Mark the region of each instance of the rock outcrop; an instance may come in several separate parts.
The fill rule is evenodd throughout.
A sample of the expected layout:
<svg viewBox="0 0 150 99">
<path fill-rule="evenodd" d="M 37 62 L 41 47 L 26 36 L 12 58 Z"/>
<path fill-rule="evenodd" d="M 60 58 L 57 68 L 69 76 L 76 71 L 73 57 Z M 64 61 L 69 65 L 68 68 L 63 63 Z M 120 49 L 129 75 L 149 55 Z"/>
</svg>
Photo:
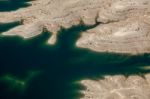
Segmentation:
<svg viewBox="0 0 150 99">
<path fill-rule="evenodd" d="M 86 25 L 94 25 L 98 23 L 102 23 L 96 27 L 81 33 L 81 36 L 76 43 L 77 47 L 87 48 L 95 51 L 102 52 L 109 52 L 122 53 L 135 54 L 150 53 L 150 0 L 33 0 L 27 3 L 33 5 L 28 7 L 19 9 L 15 11 L 5 12 L 0 12 L 0 23 L 7 23 L 18 22 L 22 23 L 13 28 L 3 32 L 2 35 L 17 35 L 21 36 L 25 38 L 29 38 L 39 34 L 45 29 L 53 34 L 52 35 L 48 42 L 53 45 L 56 41 L 58 31 L 63 27 L 68 28 L 74 25 L 77 25 L 81 23 L 81 21 Z M 88 88 L 83 92 L 86 96 L 82 99 L 150 99 L 150 74 L 145 75 L 145 79 L 141 77 L 137 76 L 131 76 L 127 78 L 123 76 L 107 76 L 103 79 L 97 81 L 89 80 L 84 80 L 80 82 Z"/>
<path fill-rule="evenodd" d="M 104 79 L 98 80 L 99 81 L 89 80 L 84 80 L 80 82 L 87 87 L 87 89 L 81 92 L 85 95 L 82 99 L 149 99 L 150 97 L 150 74 L 146 74 L 144 77 L 145 78 L 138 76 L 130 76 L 127 78 L 124 76 L 119 75 L 117 76 L 105 76 Z"/>
<path fill-rule="evenodd" d="M 79 25 L 82 19 L 86 25 L 91 25 L 95 24 L 95 17 L 97 16 L 98 10 L 102 1 L 100 0 L 91 0 L 84 2 L 86 1 L 80 0 L 34 0 L 30 2 L 28 2 L 32 4 L 32 6 L 24 8 L 19 9 L 15 11 L 7 12 L 0 12 L 0 23 L 7 23 L 12 22 L 19 21 L 23 24 L 21 25 L 11 29 L 10 30 L 3 33 L 1 34 L 6 35 L 18 35 L 23 37 L 26 38 L 32 37 L 39 34 L 45 29 L 52 33 L 52 35 L 49 41 L 49 43 L 54 44 L 56 40 L 56 37 L 57 33 L 60 29 L 62 27 L 68 28 L 74 25 Z"/>
<path fill-rule="evenodd" d="M 95 28 L 85 31 L 79 39 L 76 44 L 79 47 L 88 48 L 100 52 L 105 52 L 128 53 L 134 54 L 143 53 L 150 53 L 150 45 L 149 47 L 150 39 L 149 35 L 150 25 L 150 0 L 87 0 L 89 1 L 81 0 L 31 0 L 29 3 L 33 5 L 31 6 L 14 11 L 8 12 L 0 12 L 0 23 L 7 23 L 11 22 L 20 21 L 22 24 L 3 33 L 3 35 L 19 35 L 25 38 L 32 37 L 41 33 L 45 29 L 53 33 L 49 41 L 50 44 L 54 44 L 57 37 L 57 33 L 60 29 L 62 27 L 68 28 L 74 25 L 78 25 L 82 21 L 86 25 L 93 25 L 97 23 L 102 23 Z"/>
<path fill-rule="evenodd" d="M 102 24 L 90 30 L 86 31 L 82 33 L 81 38 L 77 41 L 76 45 L 80 47 L 87 48 L 100 52 L 107 52 L 126 53 L 134 54 L 149 53 L 150 51 L 150 45 L 149 47 L 150 39 L 150 1 L 148 0 L 108 0 L 111 2 L 107 3 L 106 3 L 105 7 L 100 8 L 99 12 L 97 22 L 101 22 Z"/>
</svg>

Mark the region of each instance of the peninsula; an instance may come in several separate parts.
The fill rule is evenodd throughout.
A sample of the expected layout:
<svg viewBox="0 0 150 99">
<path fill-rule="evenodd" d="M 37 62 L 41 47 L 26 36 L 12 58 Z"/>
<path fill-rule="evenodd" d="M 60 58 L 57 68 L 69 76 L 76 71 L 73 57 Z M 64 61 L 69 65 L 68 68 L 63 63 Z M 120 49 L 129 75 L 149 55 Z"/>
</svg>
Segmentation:
<svg viewBox="0 0 150 99">
<path fill-rule="evenodd" d="M 114 53 L 134 55 L 145 54 L 150 54 L 150 0 L 25 0 L 29 2 L 27 2 L 25 6 L 16 10 L 8 11 L 10 9 L 0 11 L 0 24 L 18 23 L 18 24 L 8 30 L 3 30 L 0 34 L 3 36 L 8 36 L 17 35 L 27 39 L 35 36 L 40 34 L 45 30 L 52 34 L 48 41 L 49 44 L 53 45 L 56 43 L 58 34 L 62 27 L 67 29 L 73 26 L 83 24 L 87 26 L 96 26 L 80 33 L 80 36 L 76 42 L 76 46 L 79 48 L 85 48 L 93 51 L 100 52 Z M 131 75 L 127 78 L 123 75 L 116 75 L 114 76 L 110 75 L 106 76 L 102 79 L 96 81 L 89 79 L 87 79 L 80 81 L 81 84 L 87 87 L 87 89 L 81 92 L 85 95 L 82 99 L 150 99 L 150 74 L 144 74 L 144 76 L 135 75 Z M 14 1 L 12 0 L 6 0 L 8 4 L 8 1 Z M 0 1 L 0 2 L 4 2 L 5 0 Z"/>
</svg>

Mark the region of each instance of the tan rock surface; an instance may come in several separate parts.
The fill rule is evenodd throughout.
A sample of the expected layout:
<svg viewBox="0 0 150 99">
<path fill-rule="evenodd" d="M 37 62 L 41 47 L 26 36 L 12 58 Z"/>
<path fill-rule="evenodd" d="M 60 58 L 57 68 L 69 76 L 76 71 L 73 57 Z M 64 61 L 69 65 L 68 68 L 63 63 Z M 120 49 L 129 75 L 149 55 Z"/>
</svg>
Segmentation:
<svg viewBox="0 0 150 99">
<path fill-rule="evenodd" d="M 18 10 L 9 12 L 0 12 L 0 23 L 5 23 L 17 21 L 23 21 L 23 24 L 10 30 L 3 33 L 3 35 L 19 35 L 25 38 L 28 38 L 36 35 L 42 32 L 43 28 L 45 28 L 49 31 L 53 33 L 53 34 L 50 40 L 49 39 L 49 43 L 54 43 L 56 39 L 56 34 L 60 29 L 60 27 L 70 28 L 72 25 L 76 25 L 80 23 L 81 19 L 82 20 L 87 24 L 95 24 L 95 18 L 98 13 L 98 10 L 100 7 L 101 2 L 105 0 L 89 0 L 85 2 L 85 0 L 35 0 L 31 2 L 32 6 L 26 8 L 22 8 Z"/>
<path fill-rule="evenodd" d="M 99 12 L 99 16 L 97 20 L 98 22 L 102 22 L 102 24 L 90 30 L 83 32 L 76 44 L 79 47 L 88 48 L 95 51 L 102 52 L 106 52 L 127 53 L 137 54 L 140 53 L 149 53 L 150 51 L 150 44 L 149 46 L 150 40 L 150 0 L 114 0 L 108 4 L 110 5 L 103 8 L 105 9 L 100 9 Z M 109 1 L 111 0 L 107 0 Z"/>
<path fill-rule="evenodd" d="M 57 34 L 61 27 L 69 28 L 73 25 L 77 25 L 82 21 L 87 25 L 92 25 L 97 22 L 101 22 L 101 24 L 95 28 L 91 29 L 87 31 L 83 32 L 76 44 L 79 47 L 88 48 L 95 51 L 102 52 L 130 53 L 134 54 L 141 53 L 150 53 L 150 33 L 149 35 L 150 29 L 150 0 L 35 0 L 30 2 L 32 6 L 26 8 L 22 8 L 18 10 L 9 12 L 0 12 L 0 23 L 6 23 L 18 21 L 22 21 L 24 23 L 1 34 L 6 35 L 18 35 L 27 38 L 32 37 L 41 33 L 45 28 L 52 33 L 52 37 L 50 38 L 49 43 L 54 44 L 56 40 Z M 88 80 L 83 80 L 81 83 L 87 87 L 87 90 L 83 91 L 85 95 L 84 99 L 150 99 L 150 74 L 144 76 L 147 79 L 137 76 L 130 76 L 128 79 L 123 76 L 107 76 L 103 79 L 98 81 Z"/>
<path fill-rule="evenodd" d="M 99 81 L 89 80 L 82 80 L 81 82 L 87 89 L 81 92 L 85 95 L 82 99 L 150 99 L 150 74 L 146 74 L 145 77 L 146 78 L 139 77 L 141 76 L 130 76 L 127 78 L 124 76 L 119 75 L 115 76 L 105 76 L 104 79 L 98 80 Z"/>
<path fill-rule="evenodd" d="M 40 34 L 43 30 L 44 27 L 53 34 L 49 41 L 50 44 L 54 44 L 57 37 L 57 33 L 60 29 L 62 27 L 68 28 L 74 25 L 78 24 L 82 21 L 87 25 L 92 25 L 98 22 L 103 23 L 95 28 L 94 28 L 83 33 L 82 34 L 81 38 L 77 41 L 76 45 L 79 47 L 88 48 L 95 51 L 104 52 L 109 51 L 107 52 L 128 53 L 136 54 L 139 53 L 150 53 L 150 44 L 149 46 L 150 40 L 149 34 L 150 26 L 150 0 L 85 0 L 35 0 L 30 2 L 32 6 L 26 8 L 22 8 L 18 10 L 9 12 L 0 12 L 0 23 L 5 23 L 23 20 L 23 24 L 3 33 L 3 35 L 19 35 L 25 38 L 28 38 Z"/>
</svg>

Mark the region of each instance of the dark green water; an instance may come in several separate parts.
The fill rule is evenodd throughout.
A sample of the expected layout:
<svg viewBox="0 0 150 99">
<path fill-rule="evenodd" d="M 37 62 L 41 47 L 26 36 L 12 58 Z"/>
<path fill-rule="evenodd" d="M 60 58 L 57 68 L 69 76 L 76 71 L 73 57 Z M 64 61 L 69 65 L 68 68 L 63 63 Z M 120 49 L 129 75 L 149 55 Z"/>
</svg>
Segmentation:
<svg viewBox="0 0 150 99">
<path fill-rule="evenodd" d="M 83 96 L 79 91 L 86 89 L 78 83 L 75 83 L 83 79 L 94 79 L 101 78 L 105 75 L 116 75 L 120 74 L 125 75 L 134 75 L 143 74 L 149 72 L 149 70 L 140 69 L 139 67 L 150 65 L 150 58 L 149 54 L 137 55 L 139 56 L 122 55 L 110 53 L 98 53 L 85 49 L 80 49 L 75 47 L 75 42 L 80 35 L 80 32 L 92 27 L 82 25 L 78 25 L 66 30 L 62 29 L 59 34 L 57 44 L 53 46 L 46 44 L 47 41 L 50 36 L 50 33 L 44 32 L 40 35 L 31 39 L 25 40 L 21 38 L 17 37 L 0 37 L 0 76 L 2 76 L 9 73 L 9 74 L 13 75 L 18 78 L 23 79 L 27 76 L 27 72 L 32 71 L 39 70 L 37 71 L 42 71 L 39 75 L 33 78 L 29 81 L 25 91 L 24 92 L 20 92 L 15 89 L 11 90 L 7 87 L 8 85 L 4 83 L 0 84 L 0 99 L 78 99 Z"/>
<path fill-rule="evenodd" d="M 32 4 L 26 3 L 33 0 L 0 0 L 0 11 L 2 12 L 9 11 L 13 11 L 18 9 L 22 7 L 28 7 Z"/>
<path fill-rule="evenodd" d="M 4 37 L 0 36 L 0 99 L 80 99 L 83 95 L 79 92 L 86 88 L 76 82 L 78 82 L 83 79 L 92 79 L 96 80 L 102 78 L 106 75 L 116 75 L 120 74 L 128 76 L 129 75 L 141 75 L 150 72 L 150 71 L 142 68 L 142 67 L 150 65 L 150 55 L 146 54 L 134 56 L 117 54 L 109 53 L 99 53 L 93 52 L 87 49 L 79 49 L 74 46 L 76 41 L 79 37 L 81 32 L 93 27 L 95 26 L 88 26 L 81 25 L 75 26 L 69 29 L 62 29 L 59 34 L 57 44 L 53 46 L 46 44 L 47 40 L 51 36 L 49 32 L 44 32 L 40 35 L 31 39 L 25 40 L 19 37 Z M 0 0 L 0 11 L 11 11 L 16 10 L 22 7 L 26 7 L 31 6 L 27 2 L 31 0 Z M 11 23 L 6 23 L 0 24 L 0 33 L 8 30 L 21 24 L 18 22 L 13 22 Z M 35 72 L 39 70 L 39 73 Z"/>
</svg>

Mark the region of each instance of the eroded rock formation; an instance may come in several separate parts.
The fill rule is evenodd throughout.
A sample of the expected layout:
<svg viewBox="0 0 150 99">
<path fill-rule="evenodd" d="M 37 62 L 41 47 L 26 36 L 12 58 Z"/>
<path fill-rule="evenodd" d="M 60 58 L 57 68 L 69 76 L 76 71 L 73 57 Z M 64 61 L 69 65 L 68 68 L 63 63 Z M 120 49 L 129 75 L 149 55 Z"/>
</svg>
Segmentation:
<svg viewBox="0 0 150 99">
<path fill-rule="evenodd" d="M 47 29 L 49 31 L 53 34 L 49 41 L 49 43 L 55 43 L 56 39 L 56 35 L 57 33 L 60 29 L 62 27 L 68 28 L 72 26 L 72 25 L 76 25 L 80 23 L 82 19 L 83 21 L 84 19 L 85 24 L 95 24 L 95 18 L 98 12 L 98 10 L 102 1 L 100 0 L 94 0 L 90 1 L 90 0 L 87 2 L 79 0 L 39 0 L 35 0 L 31 2 L 28 2 L 32 4 L 32 6 L 25 8 L 20 9 L 16 11 L 6 12 L 0 12 L 0 23 L 7 23 L 11 22 L 20 21 L 22 22 L 22 25 L 16 27 L 10 30 L 3 33 L 3 35 L 19 35 L 25 38 L 28 38 L 37 35 L 42 32 L 43 28 Z"/>
<path fill-rule="evenodd" d="M 76 43 L 77 47 L 87 48 L 95 51 L 102 52 L 128 53 L 133 54 L 150 53 L 150 33 L 149 35 L 150 29 L 150 0 L 34 0 L 30 2 L 27 2 L 33 5 L 26 8 L 22 8 L 15 11 L 7 12 L 0 12 L 0 23 L 4 23 L 20 22 L 21 24 L 9 30 L 2 33 L 4 35 L 17 35 L 21 36 L 25 38 L 29 38 L 39 34 L 45 29 L 52 33 L 52 35 L 48 42 L 51 44 L 54 44 L 56 40 L 57 34 L 61 27 L 69 28 L 71 26 L 80 24 L 81 20 L 86 25 L 93 25 L 97 23 L 101 23 L 96 27 L 81 33 L 81 37 L 79 39 Z M 106 76 L 105 79 L 99 80 L 100 81 L 86 80 L 80 82 L 87 87 L 87 90 L 83 92 L 86 96 L 82 99 L 149 99 L 150 97 L 150 75 L 145 75 L 145 79 L 141 77 L 137 76 L 130 76 L 128 79 L 123 76 Z"/>
<path fill-rule="evenodd" d="M 110 2 L 105 5 L 105 7 L 101 8 L 99 11 L 99 15 L 97 20 L 98 22 L 102 22 L 103 23 L 95 28 L 94 28 L 83 33 L 81 37 L 76 44 L 77 46 L 87 48 L 100 52 L 105 52 L 105 51 L 109 52 L 137 54 L 142 53 L 149 53 L 150 51 L 150 45 L 149 47 L 150 39 L 150 34 L 149 36 L 150 28 L 150 9 L 149 4 L 150 6 L 150 1 L 148 0 L 108 0 L 112 2 Z"/>
<path fill-rule="evenodd" d="M 119 75 L 115 76 L 105 76 L 104 79 L 98 80 L 99 81 L 89 80 L 83 80 L 81 83 L 85 85 L 88 88 L 84 91 L 81 92 L 86 96 L 81 99 L 149 99 L 150 97 L 150 74 L 146 74 L 148 75 L 145 75 L 145 78 L 138 76 L 130 76 L 127 78 L 124 76 Z"/>
<path fill-rule="evenodd" d="M 73 25 L 78 25 L 82 21 L 87 25 L 92 25 L 97 23 L 95 22 L 100 22 L 101 24 L 95 28 L 89 30 L 83 33 L 81 37 L 78 41 L 76 45 L 79 47 L 89 48 L 90 49 L 101 52 L 108 51 L 108 52 L 127 53 L 137 54 L 138 53 L 150 53 L 149 39 L 150 40 L 149 36 L 150 22 L 150 0 L 90 0 L 86 1 L 82 0 L 33 0 L 29 3 L 33 5 L 26 8 L 22 8 L 18 10 L 9 12 L 0 12 L 0 23 L 6 23 L 18 21 L 22 21 L 22 25 L 18 26 L 7 31 L 2 34 L 7 35 L 19 35 L 25 38 L 28 38 L 39 34 L 43 31 L 43 27 L 54 34 L 50 37 L 49 43 L 54 44 L 56 40 L 57 34 L 61 27 L 69 28 Z"/>
</svg>

